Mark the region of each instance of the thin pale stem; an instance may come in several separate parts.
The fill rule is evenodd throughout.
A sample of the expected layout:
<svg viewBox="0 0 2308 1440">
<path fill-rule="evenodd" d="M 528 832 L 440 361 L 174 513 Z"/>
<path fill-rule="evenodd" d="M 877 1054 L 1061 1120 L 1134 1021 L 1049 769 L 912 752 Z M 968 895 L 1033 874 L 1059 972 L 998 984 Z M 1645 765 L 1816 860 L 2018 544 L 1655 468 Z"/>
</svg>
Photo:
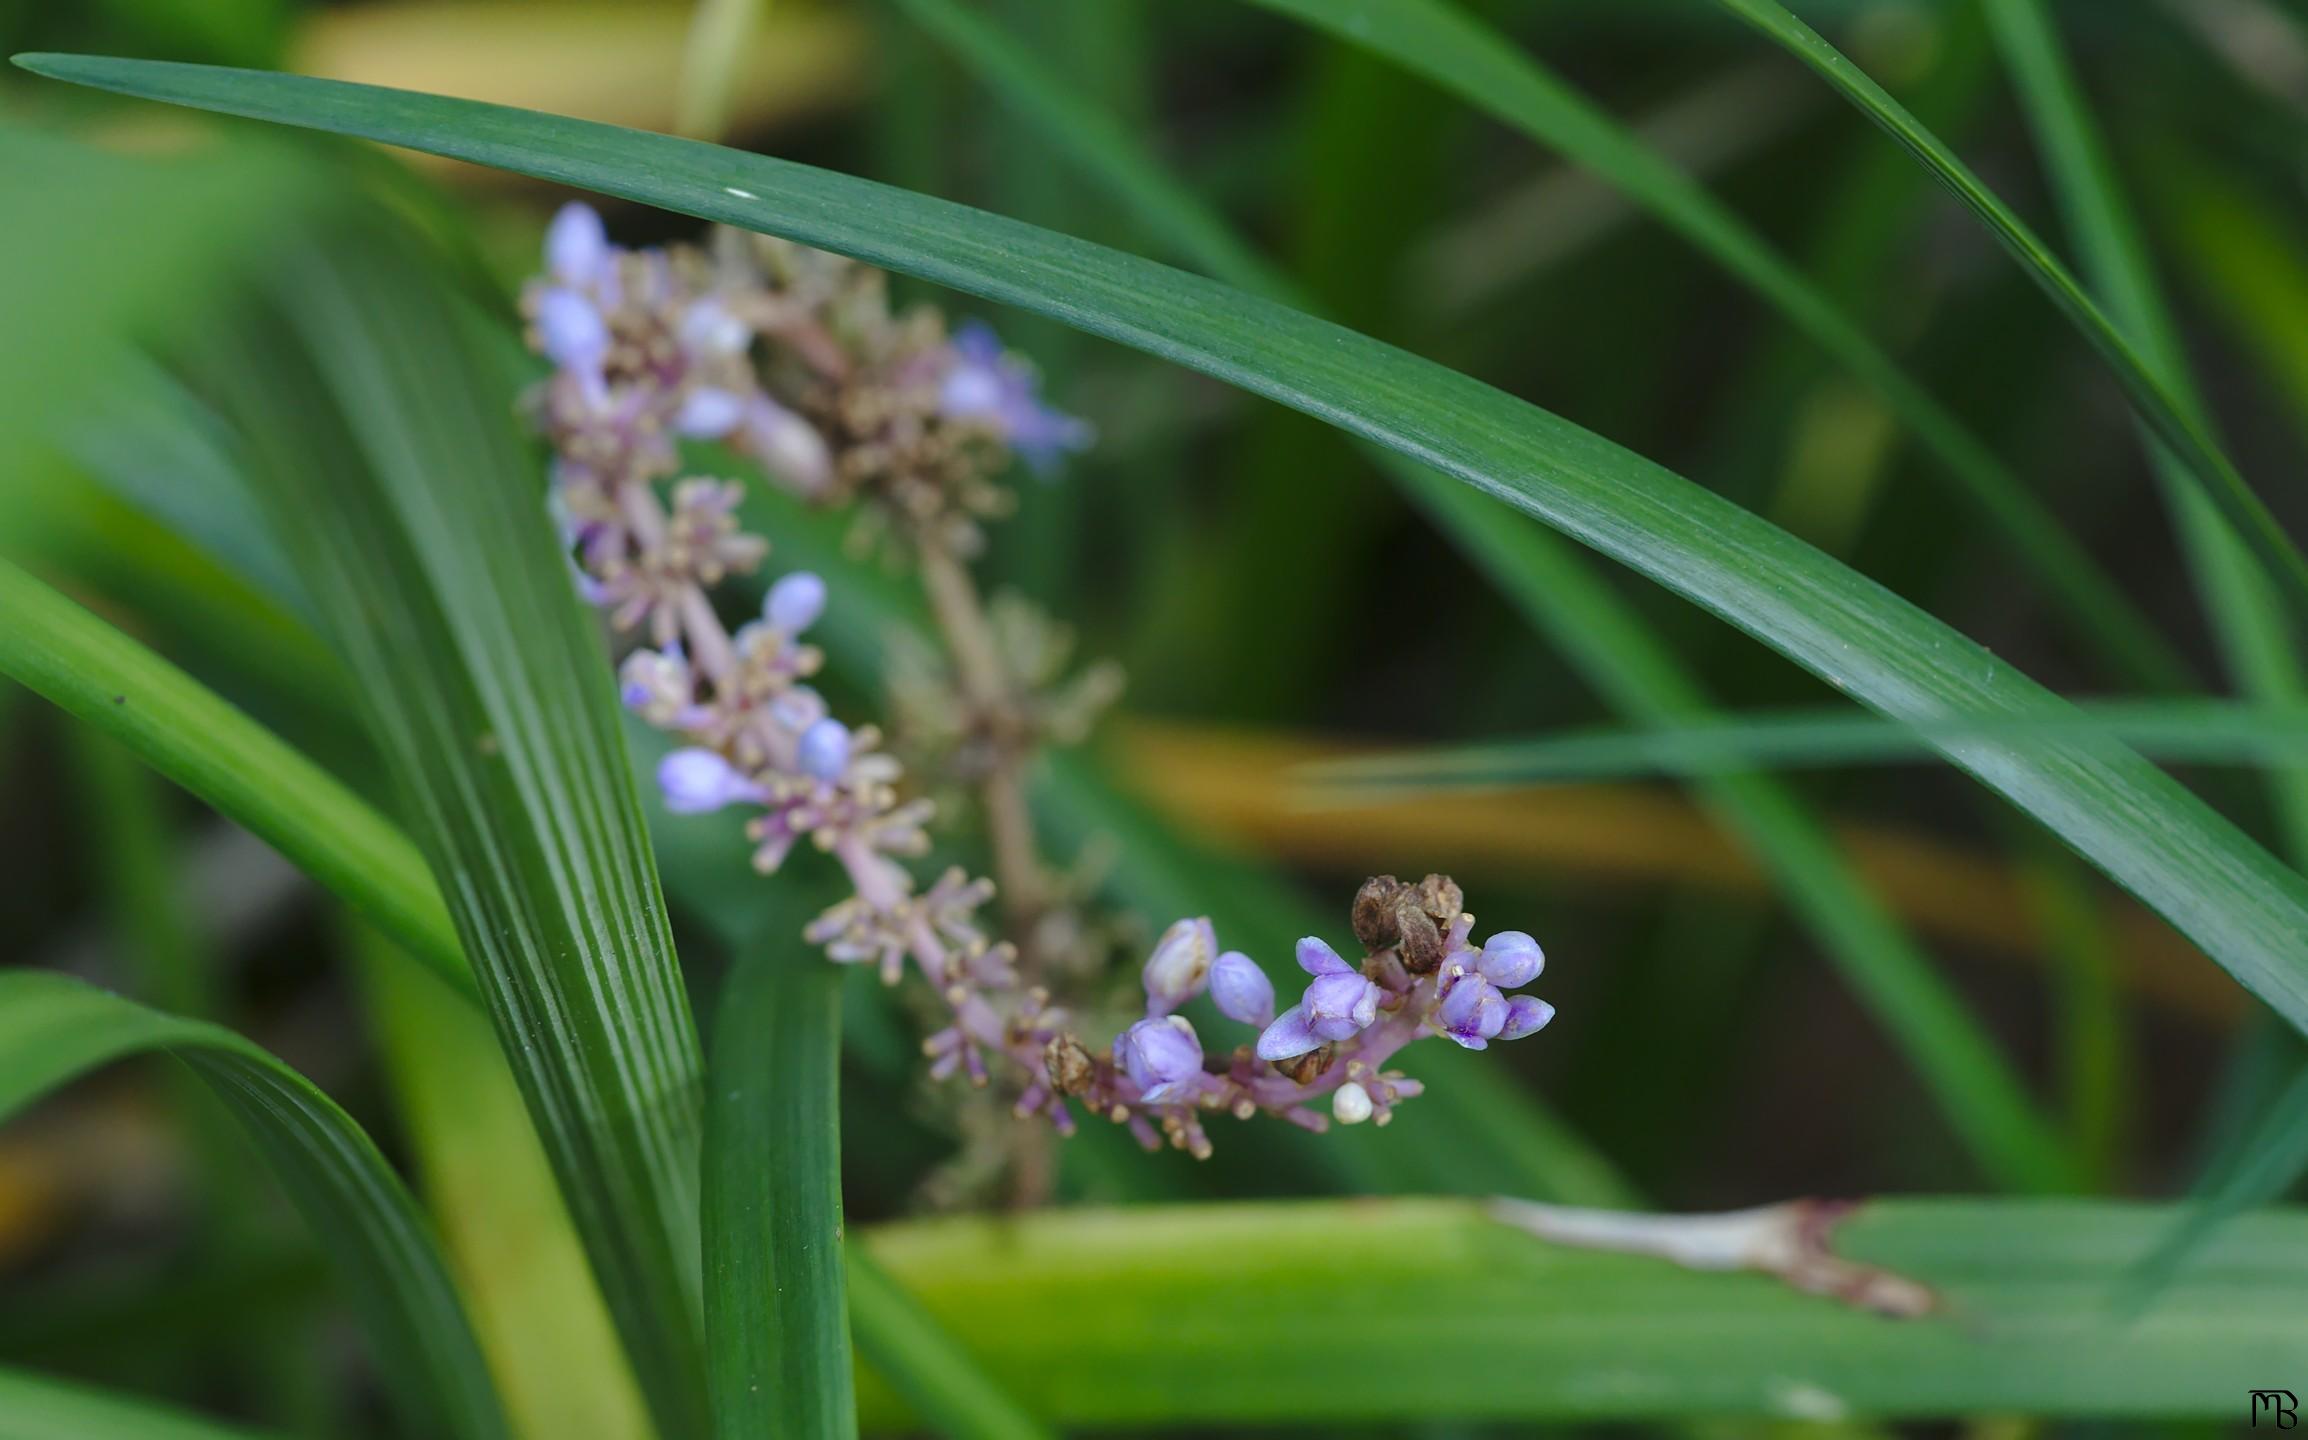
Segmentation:
<svg viewBox="0 0 2308 1440">
<path fill-rule="evenodd" d="M 1027 729 L 973 578 L 949 549 L 921 536 L 917 548 L 922 579 L 936 625 L 954 662 L 957 683 L 978 725 L 990 742 L 987 769 L 978 784 L 993 856 L 994 876 L 1011 936 L 1030 970 L 1036 958 L 1030 932 L 1048 907 L 1050 885 L 1040 858 L 1024 784 Z"/>
</svg>

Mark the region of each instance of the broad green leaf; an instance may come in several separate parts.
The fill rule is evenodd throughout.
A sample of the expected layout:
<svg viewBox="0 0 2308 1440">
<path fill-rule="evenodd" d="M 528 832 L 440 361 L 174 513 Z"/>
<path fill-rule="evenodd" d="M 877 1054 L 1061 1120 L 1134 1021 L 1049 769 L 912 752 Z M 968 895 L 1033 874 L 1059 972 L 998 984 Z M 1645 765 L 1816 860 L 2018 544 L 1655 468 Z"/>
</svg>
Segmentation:
<svg viewBox="0 0 2308 1440">
<path fill-rule="evenodd" d="M 1252 0 L 1401 65 L 1607 180 L 1733 274 L 1839 364 L 1876 391 L 1939 462 L 1939 473 L 2004 536 L 2037 575 L 2076 633 L 2090 640 L 2120 673 L 2155 688 L 2185 688 L 2187 670 L 2140 609 L 1987 445 L 1905 371 L 1823 292 L 1730 207 L 1557 76 L 1446 0 Z"/>
<path fill-rule="evenodd" d="M 2188 374 L 2184 347 L 2155 279 L 2153 263 L 2116 179 L 2110 158 L 2041 0 L 1990 0 L 1985 9 L 2026 108 L 2087 275 L 2149 369 L 2190 422 L 2211 433 L 2204 404 Z M 2246 693 L 2269 704 L 2298 706 L 2308 701 L 2308 683 L 2282 607 L 2259 564 L 2173 455 L 2150 437 L 2149 450 L 2182 540 L 2195 586 L 2219 637 L 2228 666 Z M 2308 864 L 2308 768 L 2295 767 L 2269 776 L 2291 859 Z"/>
<path fill-rule="evenodd" d="M 1556 1245 L 1498 1222 L 1479 1202 L 1359 1201 L 1072 1211 L 884 1226 L 863 1237 L 876 1260 L 963 1334 L 993 1373 L 1059 1426 L 1089 1429 L 1285 1424 L 1334 1430 L 1349 1423 L 1767 1417 L 1816 1421 L 1977 1416 L 2240 1417 L 2247 1390 L 2308 1369 L 2308 1213 L 2252 1215 L 2226 1228 L 2148 1312 L 2134 1316 L 2111 1303 L 2128 1268 L 2151 1249 L 2176 1213 L 2169 1207 L 2069 1201 L 1888 1200 L 1794 1213 L 1818 1223 L 1808 1278 L 1841 1294 L 1806 1294 L 1771 1274 L 1692 1270 L 1658 1257 Z M 1367 1345 L 1344 1335 L 1368 1318 L 1422 1357 L 1461 1356 L 1446 1376 L 1373 1362 Z M 1857 1295 L 1927 1300 L 1927 1313 L 1900 1319 L 1853 1303 Z M 862 1409 L 869 1426 L 898 1418 L 888 1400 L 869 1393 Z"/>
<path fill-rule="evenodd" d="M 954 1335 L 975 1333 L 968 1327 L 952 1332 L 936 1323 L 861 1247 L 849 1249 L 847 1268 L 849 1304 L 861 1354 L 889 1384 L 914 1415 L 934 1423 L 938 1433 L 956 1440 L 1046 1440 L 1050 1433 L 981 1368 L 974 1356 L 955 1341 Z"/>
<path fill-rule="evenodd" d="M 229 1426 L 176 1411 L 137 1397 L 97 1389 L 12 1368 L 0 1368 L 0 1440 L 265 1440 L 258 1432 Z"/>
<path fill-rule="evenodd" d="M 333 1263 L 368 1333 L 393 1398 L 414 1434 L 494 1440 L 507 1434 L 489 1377 L 435 1240 L 395 1174 L 360 1127 L 316 1087 L 250 1041 L 213 1025 L 167 1016 L 52 972 L 0 971 L 0 1118 L 82 1074 L 117 1059 L 158 1050 L 172 1052 L 208 1082 L 246 1127 Z"/>
<path fill-rule="evenodd" d="M 1937 746 L 1973 738 L 1990 738 L 2023 745 L 2037 738 L 2092 737 L 2114 739 L 2161 759 L 2197 764 L 2283 766 L 2308 758 L 2308 709 L 2281 709 L 2223 701 L 2084 701 L 2066 714 L 1969 720 L 1956 715 L 1913 726 L 1842 710 L 1812 709 L 1714 714 L 1651 730 L 1588 730 L 1358 756 L 1307 768 L 1304 779 L 1317 790 L 1490 788 L 1531 783 L 1652 775 L 1696 776 L 1753 769 L 1778 770 L 1939 761 Z"/>
<path fill-rule="evenodd" d="M 474 1326 L 517 1436 L 527 1440 L 652 1440 L 648 1415 L 520 1094 L 476 996 L 444 987 L 368 926 L 340 926 L 357 966 L 364 1017 L 370 1026 L 415 1169 L 417 1192 L 433 1214 L 463 1283 Z"/>
<path fill-rule="evenodd" d="M 758 938 L 740 950 L 716 1007 L 708 1089 L 704 1230 L 707 1328 L 716 1434 L 723 1436 L 842 1437 L 858 1433 L 843 1261 L 838 1082 L 842 972 L 792 933 Z"/>
<path fill-rule="evenodd" d="M 310 759 L 144 646 L 21 570 L 0 560 L 0 671 L 124 744 L 155 769 L 256 834 L 396 939 L 449 983 L 473 995 L 473 982 L 452 923 L 420 855 L 402 832 Z"/>
<path fill-rule="evenodd" d="M 667 1436 L 705 1433 L 698 1200 L 701 1059 L 630 777 L 607 664 L 541 513 L 540 491 L 479 327 L 381 225 L 284 241 L 265 283 L 193 364 L 235 431 L 274 527 L 323 619 L 433 870 L 652 1413 Z"/>
<path fill-rule="evenodd" d="M 1833 840 L 1790 791 L 1757 776 L 1710 778 L 1700 787 L 1704 797 L 1772 870 L 1793 906 L 1924 1078 L 1956 1130 L 2000 1183 L 2017 1188 L 2056 1189 L 2069 1184 L 2049 1132 L 1995 1048 L 1908 936 L 1839 857 Z M 1705 708 L 1702 693 L 1638 616 L 1542 529 L 1396 453 L 1380 450 L 1375 458 L 1414 501 L 1427 509 L 1459 548 L 1612 705 L 1647 726 L 1667 726 Z M 1225 226 L 1121 134 L 1099 124 L 1094 109 L 948 0 L 900 0 L 954 43 L 960 56 L 1051 131 L 1052 140 L 1168 240 L 1230 282 L 1278 299 L 1289 299 L 1289 287 L 1252 256 L 1208 241 Z M 1417 1141 L 1435 1145 L 1436 1129 L 1422 1126 Z"/>
<path fill-rule="evenodd" d="M 2058 256 L 1954 153 L 1873 80 L 1808 25 L 1773 0 L 1716 0 L 1717 4 L 1755 28 L 1816 73 L 1911 154 L 1981 222 L 2103 359 L 2140 417 L 2296 603 L 2308 600 L 2308 561 L 2192 413 L 2189 404 L 2137 349 L 2138 336 L 2129 337 L 2095 302 Z"/>
</svg>

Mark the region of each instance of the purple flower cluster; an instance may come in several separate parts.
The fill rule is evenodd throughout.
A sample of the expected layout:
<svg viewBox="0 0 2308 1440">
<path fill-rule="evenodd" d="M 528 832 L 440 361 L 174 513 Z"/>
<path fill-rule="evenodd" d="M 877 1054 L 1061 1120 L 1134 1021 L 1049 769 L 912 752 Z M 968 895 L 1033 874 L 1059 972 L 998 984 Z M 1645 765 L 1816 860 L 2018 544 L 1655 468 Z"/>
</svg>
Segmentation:
<svg viewBox="0 0 2308 1440">
<path fill-rule="evenodd" d="M 830 603 L 823 580 L 797 571 L 770 584 L 758 616 L 729 631 L 708 596 L 724 577 L 759 569 L 770 547 L 737 523 L 743 491 L 728 480 L 681 476 L 681 439 L 717 441 L 754 458 L 775 481 L 819 502 L 868 501 L 885 526 L 904 529 L 924 557 L 968 553 L 978 517 L 1000 510 L 987 481 L 1013 455 L 1041 474 L 1090 441 L 1089 426 L 1042 403 L 1033 369 L 973 322 L 950 337 L 934 312 L 891 313 L 876 272 L 780 242 L 725 236 L 713 251 L 617 249 L 592 209 L 571 204 L 548 227 L 544 273 L 523 296 L 532 345 L 554 365 L 533 406 L 554 451 L 551 509 L 582 592 L 617 632 L 643 636 L 619 667 L 621 700 L 636 716 L 680 739 L 656 775 L 667 809 L 686 816 L 739 808 L 761 872 L 777 870 L 804 838 L 842 866 L 852 890 L 804 930 L 836 962 L 874 964 L 891 984 L 912 964 L 947 1008 L 949 1022 L 923 1042 L 933 1075 L 989 1083 L 998 1064 L 1018 1090 L 1016 1110 L 1072 1132 L 1072 1098 L 1157 1145 L 1206 1154 L 1205 1113 L 1276 1114 L 1319 1131 L 1329 1120 L 1384 1123 L 1419 1083 L 1384 1066 L 1409 1041 L 1435 1034 L 1475 1050 L 1543 1028 L 1553 1009 L 1514 990 L 1538 976 L 1543 956 L 1527 934 L 1499 931 L 1477 949 L 1454 883 L 1370 880 L 1356 899 L 1353 927 L 1367 954 L 1357 965 L 1312 936 L 1297 946 L 1309 982 L 1297 1003 L 1278 1014 L 1273 983 L 1245 954 L 1220 951 L 1208 919 L 1180 920 L 1161 939 L 1144 966 L 1145 1013 L 1096 1053 L 1076 1038 L 1072 1016 L 1019 976 L 1016 951 L 979 921 L 994 885 L 953 868 L 922 889 L 904 862 L 928 851 L 932 803 L 907 795 L 903 770 L 872 725 L 847 726 L 809 683 L 823 658 L 804 638 Z M 1255 1029 L 1255 1041 L 1213 1056 L 1180 1008 L 1206 993 L 1224 1019 Z"/>
<path fill-rule="evenodd" d="M 1405 1045 L 1435 1035 L 1474 1050 L 1535 1033 L 1553 1019 L 1553 1006 L 1532 996 L 1505 994 L 1538 978 L 1544 954 L 1527 933 L 1497 931 L 1479 949 L 1469 941 L 1475 918 L 1459 908 L 1459 888 L 1440 876 L 1409 887 L 1389 877 L 1374 877 L 1357 897 L 1356 932 L 1367 954 L 1353 965 L 1323 938 L 1307 936 L 1296 944 L 1297 962 L 1310 978 L 1299 1003 L 1277 1016 L 1275 987 L 1264 971 L 1240 951 L 1219 952 L 1209 919 L 1181 920 L 1165 934 L 1144 966 L 1145 1015 L 1117 1037 L 1106 1060 L 1067 1037 L 1051 1047 L 1050 1070 L 1063 1092 L 1081 1096 L 1092 1109 L 1131 1126 L 1150 1147 L 1167 1141 L 1200 1156 L 1211 1148 L 1202 1123 L 1204 1113 L 1275 1114 L 1318 1132 L 1330 1122 L 1388 1124 L 1395 1104 L 1420 1092 L 1420 1082 L 1386 1066 Z M 1196 1027 L 1176 1011 L 1206 991 L 1222 1017 L 1257 1031 L 1255 1041 L 1211 1057 Z M 1329 1118 L 1314 1108 L 1327 1097 Z"/>
</svg>

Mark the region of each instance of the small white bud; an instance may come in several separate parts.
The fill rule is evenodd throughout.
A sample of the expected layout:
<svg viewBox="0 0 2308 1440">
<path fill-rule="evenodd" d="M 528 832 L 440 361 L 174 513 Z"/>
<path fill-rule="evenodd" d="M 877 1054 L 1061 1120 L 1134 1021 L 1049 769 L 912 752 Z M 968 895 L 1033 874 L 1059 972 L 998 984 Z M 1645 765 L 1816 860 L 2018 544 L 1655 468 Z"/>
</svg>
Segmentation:
<svg viewBox="0 0 2308 1440">
<path fill-rule="evenodd" d="M 1358 1124 L 1370 1119 L 1375 1109 L 1368 1093 L 1359 1083 L 1348 1082 L 1339 1087 L 1334 1094 L 1332 1105 L 1333 1115 L 1341 1124 L 1350 1125 Z"/>
</svg>

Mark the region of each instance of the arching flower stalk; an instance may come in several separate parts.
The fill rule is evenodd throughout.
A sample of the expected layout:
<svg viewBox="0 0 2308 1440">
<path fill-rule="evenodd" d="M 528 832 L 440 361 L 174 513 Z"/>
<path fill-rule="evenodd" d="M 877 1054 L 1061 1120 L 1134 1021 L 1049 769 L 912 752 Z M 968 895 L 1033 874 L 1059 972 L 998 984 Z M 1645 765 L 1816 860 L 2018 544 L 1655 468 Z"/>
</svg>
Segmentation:
<svg viewBox="0 0 2308 1440">
<path fill-rule="evenodd" d="M 1205 1116 L 1275 1114 L 1307 1127 L 1387 1120 L 1419 1084 L 1388 1065 L 1407 1043 L 1436 1035 L 1475 1050 L 1541 1029 L 1552 1007 L 1511 991 L 1537 977 L 1543 958 L 1530 936 L 1500 931 L 1477 947 L 1455 883 L 1373 878 L 1354 903 L 1357 963 L 1312 936 L 1297 946 L 1309 982 L 1297 1003 L 1278 1012 L 1272 982 L 1245 954 L 1221 951 L 1208 919 L 1181 920 L 1165 933 L 1144 966 L 1145 1015 L 1096 1050 L 1021 962 L 1019 938 L 1043 935 L 1061 896 L 1035 851 L 1019 770 L 1036 744 L 1078 738 L 1119 687 L 1109 668 L 1066 679 L 1064 632 L 1015 599 L 982 604 L 967 566 L 1009 498 L 996 479 L 1014 456 L 1041 474 L 1090 442 L 1090 427 L 1043 404 L 1033 370 L 978 324 L 950 333 L 935 310 L 890 311 L 879 272 L 781 242 L 723 233 L 713 250 L 619 250 L 589 207 L 569 205 L 548 229 L 545 273 L 523 297 L 532 343 L 555 367 L 533 404 L 554 451 L 552 509 L 581 591 L 617 632 L 641 640 L 620 665 L 622 700 L 637 716 L 683 741 L 658 769 L 667 806 L 679 814 L 745 809 L 756 868 L 776 871 L 804 841 L 842 867 L 852 892 L 805 927 L 833 961 L 875 965 L 890 984 L 912 968 L 940 1001 L 946 1021 L 923 1043 L 933 1077 L 1001 1085 L 1017 1112 L 1072 1132 L 1075 1101 L 1157 1145 L 1208 1154 Z M 817 575 L 789 572 L 769 586 L 758 617 L 727 630 L 708 596 L 716 584 L 764 565 L 769 543 L 739 528 L 737 483 L 681 474 L 680 439 L 715 440 L 755 459 L 774 481 L 820 504 L 849 505 L 917 568 L 946 653 L 910 659 L 897 693 L 977 783 L 1005 904 L 1006 936 L 980 918 L 998 886 L 953 868 L 922 886 L 907 863 L 927 853 L 933 804 L 908 792 L 904 768 L 873 725 L 847 725 L 809 683 L 823 657 L 805 638 L 832 600 Z M 1223 1017 L 1258 1032 L 1228 1053 L 1212 1053 L 1179 1007 L 1207 992 Z"/>
</svg>

